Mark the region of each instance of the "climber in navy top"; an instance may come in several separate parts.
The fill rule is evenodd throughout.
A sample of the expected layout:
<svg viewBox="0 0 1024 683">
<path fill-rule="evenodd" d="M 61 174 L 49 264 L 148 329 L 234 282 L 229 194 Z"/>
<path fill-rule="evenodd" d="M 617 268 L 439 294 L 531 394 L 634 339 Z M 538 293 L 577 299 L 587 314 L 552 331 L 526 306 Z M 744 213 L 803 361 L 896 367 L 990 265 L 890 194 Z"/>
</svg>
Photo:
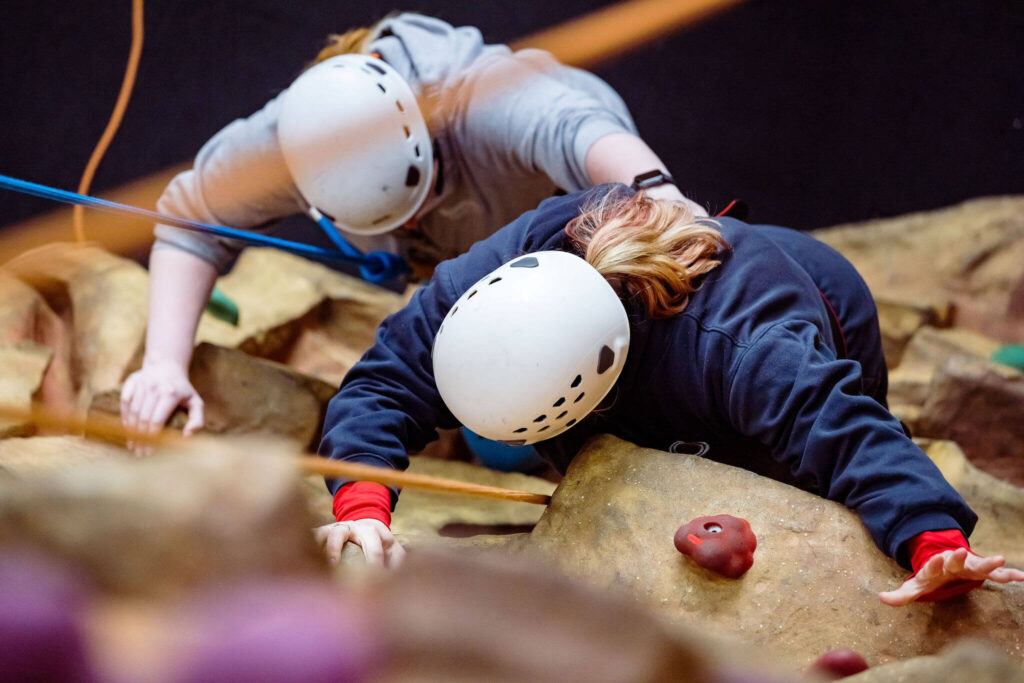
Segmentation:
<svg viewBox="0 0 1024 683">
<path fill-rule="evenodd" d="M 605 432 L 647 447 L 669 450 L 688 449 L 785 480 L 854 509 L 880 549 L 916 573 L 898 589 L 879 595 L 888 605 L 938 599 L 965 592 L 987 580 L 1024 581 L 1024 572 L 1003 567 L 1004 559 L 970 554 L 966 539 L 978 518 L 886 408 L 887 379 L 875 307 L 864 281 L 840 254 L 800 232 L 772 226 L 752 226 L 731 218 L 694 218 L 687 207 L 615 184 L 548 200 L 460 256 L 440 264 L 433 279 L 379 329 L 375 344 L 348 374 L 329 406 L 320 453 L 323 457 L 400 469 L 442 429 L 464 425 L 486 439 L 530 445 L 562 471 L 588 437 Z M 387 527 L 397 492 L 374 483 L 330 481 L 337 523 L 316 530 L 330 557 L 336 558 L 347 540 L 359 544 L 370 563 L 396 564 L 404 554 Z"/>
</svg>

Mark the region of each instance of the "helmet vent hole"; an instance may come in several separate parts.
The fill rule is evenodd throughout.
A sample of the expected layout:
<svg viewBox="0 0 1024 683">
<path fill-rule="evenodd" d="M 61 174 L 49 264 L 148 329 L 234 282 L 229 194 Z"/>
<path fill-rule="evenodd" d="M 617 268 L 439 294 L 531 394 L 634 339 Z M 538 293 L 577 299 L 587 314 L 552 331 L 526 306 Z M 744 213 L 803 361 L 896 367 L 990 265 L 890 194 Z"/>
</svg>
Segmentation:
<svg viewBox="0 0 1024 683">
<path fill-rule="evenodd" d="M 408 126 L 403 126 L 404 133 L 406 138 L 411 138 L 411 132 Z"/>
<path fill-rule="evenodd" d="M 458 306 L 454 306 L 452 310 L 450 316 L 450 317 L 454 317 L 458 309 Z"/>
<path fill-rule="evenodd" d="M 526 427 L 522 427 L 517 429 L 512 433 L 522 433 L 527 431 L 527 429 Z"/>
<path fill-rule="evenodd" d="M 408 168 L 405 184 L 408 187 L 415 187 L 419 183 L 421 175 L 419 169 L 411 164 Z"/>
<path fill-rule="evenodd" d="M 555 419 L 561 419 L 566 415 L 568 411 L 564 411 L 560 413 Z"/>
<path fill-rule="evenodd" d="M 549 429 L 550 426 L 549 425 L 545 425 L 545 426 L 538 430 L 538 433 L 546 430 Z"/>
<path fill-rule="evenodd" d="M 473 290 L 469 295 L 466 300 L 470 299 L 478 293 L 478 290 Z"/>
<path fill-rule="evenodd" d="M 535 268 L 540 264 L 535 256 L 526 256 L 514 262 L 510 266 L 510 268 Z"/>
<path fill-rule="evenodd" d="M 613 350 L 605 344 L 600 350 L 597 369 L 597 374 L 602 374 L 610 368 L 614 364 L 615 354 Z"/>
<path fill-rule="evenodd" d="M 576 419 L 572 419 L 566 423 L 566 427 L 570 427 L 574 425 L 577 421 Z"/>
<path fill-rule="evenodd" d="M 585 392 L 581 392 L 576 398 L 573 403 L 577 403 L 584 398 L 585 394 Z"/>
<path fill-rule="evenodd" d="M 386 87 L 381 83 L 379 81 L 376 85 L 381 91 L 381 92 L 386 94 L 387 92 Z"/>
<path fill-rule="evenodd" d="M 403 106 L 400 101 L 396 100 L 395 105 L 396 103 L 397 108 L 400 112 L 404 112 L 405 110 Z"/>
<path fill-rule="evenodd" d="M 383 223 L 391 218 L 391 214 L 386 214 L 376 219 L 371 224 L 376 225 Z"/>
<path fill-rule="evenodd" d="M 414 157 L 417 159 L 421 159 L 421 155 L 419 143 L 414 146 Z"/>
<path fill-rule="evenodd" d="M 500 277 L 496 277 L 489 282 L 488 285 L 492 285 L 502 280 L 502 278 Z"/>
<path fill-rule="evenodd" d="M 565 403 L 565 397 L 560 397 L 553 405 L 553 407 L 558 407 Z"/>
<path fill-rule="evenodd" d="M 577 375 L 569 387 L 574 388 L 578 387 L 582 381 L 582 379 L 581 375 Z"/>
<path fill-rule="evenodd" d="M 365 65 L 372 69 L 381 75 L 386 75 L 387 72 L 379 65 L 371 61 L 367 61 Z"/>
<path fill-rule="evenodd" d="M 533 422 L 538 423 L 543 421 L 547 418 L 546 414 L 542 414 L 533 420 Z"/>
</svg>

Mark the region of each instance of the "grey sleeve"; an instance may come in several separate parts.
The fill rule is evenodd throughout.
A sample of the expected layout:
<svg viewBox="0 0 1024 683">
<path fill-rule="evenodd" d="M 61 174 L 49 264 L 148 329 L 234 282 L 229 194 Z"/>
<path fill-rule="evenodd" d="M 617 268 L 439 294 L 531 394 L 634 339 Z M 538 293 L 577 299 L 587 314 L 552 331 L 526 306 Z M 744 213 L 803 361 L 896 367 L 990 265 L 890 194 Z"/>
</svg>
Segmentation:
<svg viewBox="0 0 1024 683">
<path fill-rule="evenodd" d="M 583 190 L 592 185 L 585 168 L 586 155 L 593 143 L 607 135 L 621 132 L 636 134 L 636 128 L 623 101 L 612 88 L 595 75 L 559 64 L 548 53 L 538 50 L 524 50 L 513 54 L 496 56 L 485 60 L 470 76 L 457 95 L 464 111 L 466 137 L 483 152 L 480 160 L 497 170 L 511 164 L 524 170 L 544 173 L 559 187 L 567 191 Z"/>
<path fill-rule="evenodd" d="M 157 210 L 166 214 L 207 223 L 245 229 L 255 229 L 269 222 L 302 210 L 303 203 L 287 169 L 278 144 L 276 129 L 280 95 L 250 117 L 236 120 L 214 135 L 198 152 L 192 168 L 177 175 L 164 191 L 157 203 Z M 222 270 L 242 246 L 237 242 L 194 231 L 158 224 L 155 229 L 156 242 L 153 249 L 173 248 L 192 253 Z"/>
</svg>

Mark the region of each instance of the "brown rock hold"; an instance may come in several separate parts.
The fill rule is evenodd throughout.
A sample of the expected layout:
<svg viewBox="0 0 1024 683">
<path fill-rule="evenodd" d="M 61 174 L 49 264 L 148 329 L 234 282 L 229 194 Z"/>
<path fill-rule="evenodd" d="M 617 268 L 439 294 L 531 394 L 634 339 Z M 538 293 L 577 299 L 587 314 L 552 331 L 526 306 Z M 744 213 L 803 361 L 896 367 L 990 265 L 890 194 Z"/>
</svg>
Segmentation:
<svg viewBox="0 0 1024 683">
<path fill-rule="evenodd" d="M 218 286 L 239 306 L 239 324 L 236 328 L 207 314 L 202 317 L 196 340 L 239 349 L 252 355 L 280 361 L 332 383 L 337 384 L 351 366 L 372 343 L 378 325 L 388 315 L 400 309 L 405 301 L 400 295 L 331 270 L 324 266 L 275 249 L 252 248 L 244 250 L 230 273 L 218 280 Z"/>
<path fill-rule="evenodd" d="M 104 459 L 55 472 L 34 474 L 29 468 L 13 468 L 14 478 L 0 478 L 0 546 L 15 544 L 40 549 L 68 562 L 110 593 L 141 596 L 168 596 L 190 586 L 250 576 L 273 576 L 323 574 L 326 565 L 314 543 L 296 469 L 282 448 L 267 440 L 230 442 L 196 438 L 186 446 L 142 460 Z M 29 439 L 20 445 L 30 450 L 45 439 Z"/>
<path fill-rule="evenodd" d="M 926 326 L 917 330 L 906 346 L 900 364 L 889 372 L 889 402 L 893 405 L 910 405 L 921 407 L 925 403 L 931 382 L 938 368 L 954 355 L 969 355 L 985 361 L 1000 347 L 1000 343 L 971 331 L 957 328 L 941 329 Z"/>
<path fill-rule="evenodd" d="M 950 320 L 950 306 L 924 306 L 908 302 L 898 301 L 876 296 L 875 300 L 878 316 L 884 356 L 888 367 L 893 368 L 900 364 L 905 348 L 915 334 L 919 330 L 927 326 L 934 327 L 948 327 Z"/>
<path fill-rule="evenodd" d="M 190 380 L 204 400 L 206 424 L 203 431 L 212 434 L 258 434 L 271 435 L 295 442 L 299 448 L 315 447 L 320 437 L 326 405 L 336 392 L 336 387 L 281 364 L 250 356 L 240 351 L 202 343 L 195 349 L 190 369 Z M 120 390 L 112 390 L 96 396 L 89 410 L 115 414 L 120 414 Z M 185 414 L 180 411 L 171 421 L 171 427 L 178 428 L 184 426 Z"/>
<path fill-rule="evenodd" d="M 1024 569 L 1024 490 L 980 470 L 969 462 L 958 445 L 950 441 L 937 441 L 918 438 L 917 443 L 938 467 L 948 482 L 962 495 L 967 503 L 980 516 L 977 525 L 969 540 L 973 550 L 983 555 L 1001 555 L 1005 557 L 1008 565 Z"/>
<path fill-rule="evenodd" d="M 75 403 L 75 392 L 71 375 L 71 340 L 64 323 L 51 309 L 37 292 L 0 268 L 0 347 L 23 347 L 26 343 L 49 349 L 50 359 L 38 384 L 31 392 L 33 399 L 58 412 L 69 412 Z M 36 384 L 35 379 L 29 379 L 28 384 Z"/>
<path fill-rule="evenodd" d="M 814 236 L 840 251 L 857 268 L 875 295 L 893 300 L 914 302 L 918 305 L 943 307 L 952 302 L 955 308 L 953 323 L 1010 343 L 1024 336 L 1024 320 L 1018 313 L 1021 308 L 1015 297 L 1024 276 L 1024 196 L 976 199 L 943 209 L 841 226 L 815 231 Z"/>
<path fill-rule="evenodd" d="M 1024 373 L 989 361 L 964 355 L 957 355 L 949 358 L 938 370 L 928 388 L 927 397 L 920 414 L 918 435 L 926 437 L 951 440 L 958 443 L 970 461 L 984 471 L 1017 486 L 1024 486 Z"/>
<path fill-rule="evenodd" d="M 27 252 L 4 267 L 42 294 L 49 304 L 66 322 L 72 330 L 72 377 L 79 390 L 78 403 L 84 408 L 95 394 L 119 388 L 128 371 L 137 365 L 141 356 L 147 318 L 148 278 L 146 271 L 134 262 L 111 254 L 96 246 L 56 243 Z"/>
<path fill-rule="evenodd" d="M 876 664 L 934 651 L 958 637 L 970 635 L 988 639 L 1005 651 L 1016 655 L 1024 645 L 1024 586 L 990 584 L 958 600 L 893 609 L 881 603 L 876 592 L 896 588 L 908 575 L 875 547 L 856 515 L 841 505 L 746 471 L 688 455 L 669 454 L 638 447 L 606 435 L 590 441 L 572 463 L 546 512 L 532 533 L 529 545 L 552 557 L 566 574 L 603 590 L 623 590 L 676 622 L 699 624 L 713 634 L 735 637 L 768 649 L 795 669 L 804 669 L 823 652 L 841 645 L 855 650 Z M 680 519 L 690 519 L 708 510 L 725 511 L 748 520 L 758 533 L 758 562 L 739 580 L 718 579 L 682 560 L 669 541 Z"/>
</svg>

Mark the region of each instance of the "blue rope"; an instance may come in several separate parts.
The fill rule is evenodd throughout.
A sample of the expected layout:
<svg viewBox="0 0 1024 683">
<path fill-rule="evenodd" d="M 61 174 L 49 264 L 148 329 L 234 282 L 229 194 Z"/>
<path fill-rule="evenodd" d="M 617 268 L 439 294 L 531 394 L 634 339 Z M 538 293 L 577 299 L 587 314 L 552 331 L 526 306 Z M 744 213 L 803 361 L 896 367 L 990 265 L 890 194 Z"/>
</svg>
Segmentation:
<svg viewBox="0 0 1024 683">
<path fill-rule="evenodd" d="M 332 239 L 339 248 L 331 250 L 311 245 L 226 227 L 207 224 L 166 215 L 157 212 L 13 178 L 0 174 L 0 189 L 6 189 L 55 201 L 73 204 L 108 212 L 145 218 L 164 224 L 235 240 L 252 245 L 273 247 L 309 258 L 327 262 L 357 264 L 362 277 L 369 282 L 377 283 L 393 280 L 409 271 L 409 267 L 400 256 L 388 252 L 376 251 L 363 254 L 349 244 L 333 229 Z"/>
</svg>

